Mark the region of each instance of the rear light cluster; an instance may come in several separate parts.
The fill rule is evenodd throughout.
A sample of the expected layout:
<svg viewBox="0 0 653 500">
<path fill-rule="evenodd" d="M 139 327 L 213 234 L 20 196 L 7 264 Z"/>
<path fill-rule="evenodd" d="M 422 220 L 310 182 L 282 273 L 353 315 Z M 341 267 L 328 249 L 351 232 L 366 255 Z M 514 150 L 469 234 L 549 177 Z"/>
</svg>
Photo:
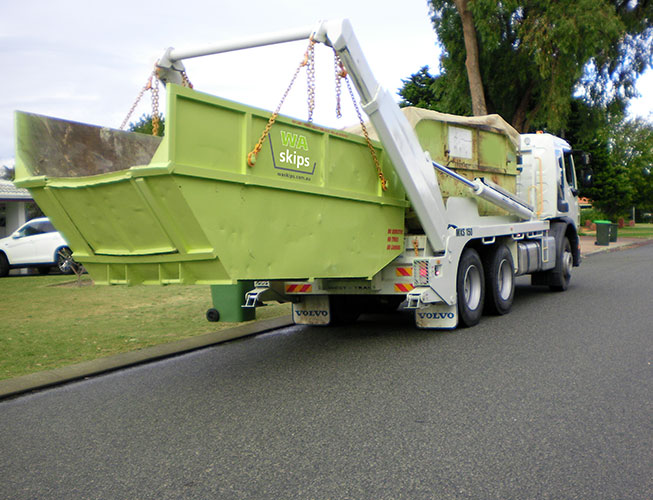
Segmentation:
<svg viewBox="0 0 653 500">
<path fill-rule="evenodd" d="M 413 262 L 413 282 L 415 286 L 428 286 L 431 278 L 439 277 L 440 273 L 440 261 L 435 261 L 432 259 L 415 259 Z"/>
<path fill-rule="evenodd" d="M 415 285 L 428 285 L 429 279 L 429 271 L 428 260 L 415 260 L 413 263 L 413 277 Z"/>
</svg>

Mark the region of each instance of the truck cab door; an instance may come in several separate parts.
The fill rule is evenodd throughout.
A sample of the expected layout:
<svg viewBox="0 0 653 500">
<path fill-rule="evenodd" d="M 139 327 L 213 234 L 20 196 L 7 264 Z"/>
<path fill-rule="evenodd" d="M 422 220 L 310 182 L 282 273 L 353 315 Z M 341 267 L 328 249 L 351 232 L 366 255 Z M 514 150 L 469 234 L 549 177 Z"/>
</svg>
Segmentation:
<svg viewBox="0 0 653 500">
<path fill-rule="evenodd" d="M 559 166 L 558 185 L 558 198 L 557 207 L 560 214 L 568 217 L 575 221 L 578 226 L 579 222 L 578 188 L 573 159 L 571 151 L 561 151 L 556 154 Z"/>
</svg>

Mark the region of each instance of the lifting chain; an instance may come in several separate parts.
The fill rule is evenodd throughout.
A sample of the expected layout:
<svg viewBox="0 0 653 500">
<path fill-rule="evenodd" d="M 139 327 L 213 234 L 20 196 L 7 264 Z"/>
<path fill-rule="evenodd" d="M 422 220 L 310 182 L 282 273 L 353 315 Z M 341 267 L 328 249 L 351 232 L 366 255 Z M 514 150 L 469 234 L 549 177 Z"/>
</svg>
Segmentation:
<svg viewBox="0 0 653 500">
<path fill-rule="evenodd" d="M 150 75 L 146 83 L 139 93 L 122 123 L 119 129 L 123 130 L 146 91 L 151 91 L 152 107 L 152 135 L 157 137 L 160 127 L 159 100 L 159 80 L 157 76 L 157 67 L 155 63 L 155 67 Z M 185 70 L 181 71 L 182 85 L 185 87 L 193 88 L 193 86 L 189 79 Z"/>
<path fill-rule="evenodd" d="M 338 55 L 334 49 L 334 53 L 336 68 L 336 76 L 337 112 L 338 114 L 340 111 L 340 87 L 339 80 L 344 79 L 361 126 L 362 131 L 373 160 L 381 185 L 383 191 L 387 191 L 387 180 L 384 175 L 374 148 L 371 141 L 359 107 L 355 97 L 348 77 L 347 76 L 347 72 Z"/>
<path fill-rule="evenodd" d="M 151 89 L 152 95 L 151 94 L 152 104 L 152 136 L 158 136 L 160 125 L 159 102 L 159 82 L 158 78 L 154 78 L 154 83 Z"/>
<path fill-rule="evenodd" d="M 187 88 L 193 89 L 194 87 L 192 83 L 190 81 L 185 70 L 182 70 L 181 72 L 182 84 L 184 87 L 189 87 Z"/>
<path fill-rule="evenodd" d="M 142 98 L 145 92 L 152 89 L 152 82 L 153 78 L 156 78 L 156 67 L 150 75 L 146 83 L 139 93 L 122 123 L 119 129 L 123 130 L 132 114 Z"/>
<path fill-rule="evenodd" d="M 307 68 L 307 85 L 308 97 L 307 95 L 308 103 L 308 123 L 312 122 L 315 105 L 315 59 L 314 50 L 315 42 L 311 37 L 304 62 Z"/>
<path fill-rule="evenodd" d="M 339 119 L 342 117 L 341 106 L 341 87 L 342 79 L 347 77 L 347 73 L 338 55 L 334 49 L 334 59 L 335 81 L 336 105 L 336 118 Z"/>
<path fill-rule="evenodd" d="M 255 165 L 257 157 L 270 130 L 277 118 L 281 108 L 291 89 L 301 69 L 306 66 L 307 70 L 308 97 L 309 115 L 309 122 L 312 121 L 314 102 L 315 76 L 314 72 L 315 68 L 314 63 L 314 46 L 316 42 L 310 37 L 309 44 L 302 61 L 297 68 L 275 111 L 272 114 L 262 134 L 254 148 L 247 156 L 247 163 L 251 168 Z"/>
</svg>

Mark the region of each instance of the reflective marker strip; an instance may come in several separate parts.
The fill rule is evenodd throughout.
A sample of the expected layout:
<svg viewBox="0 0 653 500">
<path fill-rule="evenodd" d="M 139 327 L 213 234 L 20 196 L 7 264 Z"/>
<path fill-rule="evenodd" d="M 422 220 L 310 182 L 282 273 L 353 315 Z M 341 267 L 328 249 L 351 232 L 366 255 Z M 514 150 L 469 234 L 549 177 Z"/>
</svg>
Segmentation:
<svg viewBox="0 0 653 500">
<path fill-rule="evenodd" d="M 286 293 L 310 293 L 312 290 L 312 285 L 310 284 L 287 284 L 286 283 L 285 288 Z"/>
<path fill-rule="evenodd" d="M 397 267 L 396 270 L 396 276 L 404 277 L 408 277 L 412 276 L 412 267 Z"/>
<path fill-rule="evenodd" d="M 396 292 L 401 292 L 406 293 L 411 291 L 415 288 L 412 284 L 404 283 L 397 283 L 393 286 Z"/>
</svg>

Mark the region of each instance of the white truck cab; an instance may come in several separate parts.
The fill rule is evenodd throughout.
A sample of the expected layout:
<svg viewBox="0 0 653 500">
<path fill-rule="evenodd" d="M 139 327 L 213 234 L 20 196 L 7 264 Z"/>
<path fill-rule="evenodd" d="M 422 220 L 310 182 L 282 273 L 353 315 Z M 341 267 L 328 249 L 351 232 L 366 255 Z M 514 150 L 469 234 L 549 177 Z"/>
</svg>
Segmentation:
<svg viewBox="0 0 653 500">
<path fill-rule="evenodd" d="M 551 134 L 538 133 L 534 134 L 525 134 L 521 136 L 522 171 L 517 180 L 517 196 L 534 206 L 536 218 L 552 220 L 556 219 L 572 221 L 577 227 L 580 222 L 580 216 L 578 200 L 578 189 L 571 146 L 564 140 Z"/>
</svg>

